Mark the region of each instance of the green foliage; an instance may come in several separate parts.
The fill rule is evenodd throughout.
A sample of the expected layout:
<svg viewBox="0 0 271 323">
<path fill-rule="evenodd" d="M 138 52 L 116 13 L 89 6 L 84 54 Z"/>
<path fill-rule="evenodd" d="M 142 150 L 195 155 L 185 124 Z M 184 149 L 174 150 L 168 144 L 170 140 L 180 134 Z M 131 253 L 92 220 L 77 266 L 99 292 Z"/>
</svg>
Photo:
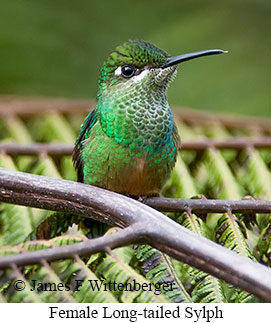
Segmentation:
<svg viewBox="0 0 271 323">
<path fill-rule="evenodd" d="M 271 224 L 270 222 L 264 230 L 262 230 L 262 231 L 258 241 L 257 245 L 255 249 L 256 257 L 262 262 L 268 265 L 269 266 L 271 266 Z"/>
<path fill-rule="evenodd" d="M 255 297 L 197 269 L 175 260 L 147 245 L 121 247 L 107 254 L 103 253 L 67 260 L 54 261 L 49 264 L 44 262 L 19 269 L 0 271 L 0 302 L 260 302 Z M 250 199 L 256 198 L 271 199 L 271 181 L 270 176 L 271 162 L 270 151 L 249 148 L 242 150 L 228 150 L 208 149 L 204 151 L 183 151 L 179 154 L 176 166 L 169 181 L 164 188 L 163 195 L 171 197 L 187 198 Z M 89 226 L 89 221 L 70 214 L 53 213 L 48 211 L 1 203 L 0 208 L 0 257 L 13 254 L 51 248 L 58 245 L 74 244 L 104 233 L 104 226 Z M 206 237 L 244 256 L 271 266 L 271 228 L 270 224 L 271 214 L 260 214 L 254 215 L 225 213 L 221 214 L 203 214 L 199 216 L 190 212 L 179 214 L 168 214 L 171 218 L 195 233 Z M 16 116 L 0 116 L 0 139 L 6 142 L 32 143 L 37 141 L 73 143 L 83 118 L 78 113 L 67 115 L 60 112 L 48 115 L 21 117 Z M 0 167 L 28 172 L 45 176 L 60 178 L 75 179 L 75 173 L 69 156 L 51 157 L 43 153 L 38 156 L 12 156 L 0 151 Z M 235 129 L 227 128 L 217 123 L 212 126 L 192 124 L 182 121 L 177 124 L 182 139 L 203 137 L 222 138 L 251 135 L 250 129 L 243 128 Z M 148 290 L 111 290 L 107 287 L 110 282 L 121 284 L 137 284 L 151 286 Z M 12 286 L 16 279 L 22 280 L 26 287 L 24 291 L 16 292 Z M 51 289 L 47 290 L 31 291 L 33 282 L 47 284 Z M 90 286 L 90 281 L 100 287 L 93 290 Z M 118 229 L 112 228 L 105 234 L 113 234 Z M 173 284 L 171 289 L 161 287 L 169 283 Z M 62 286 L 62 292 L 53 286 Z M 76 289 L 79 282 L 80 288 Z"/>
<path fill-rule="evenodd" d="M 231 212 L 228 212 L 221 217 L 220 217 L 217 223 L 216 237 L 216 241 L 220 244 L 245 256 L 252 258 L 251 251 L 250 251 L 246 242 L 245 237 L 242 231 L 242 228 L 238 221 L 235 217 Z"/>
<path fill-rule="evenodd" d="M 172 302 L 191 302 L 191 298 L 185 289 L 176 272 L 172 262 L 171 258 L 155 249 L 149 246 L 145 245 L 141 245 L 136 248 L 135 257 L 138 259 L 141 270 L 145 275 L 148 280 L 154 284 L 170 284 L 169 288 L 163 288 L 161 289 L 164 295 L 168 297 Z"/>
<path fill-rule="evenodd" d="M 191 293 L 193 302 L 226 302 L 221 285 L 221 281 L 212 276 L 202 272 L 201 271 L 186 265 L 191 281 L 190 284 Z M 202 220 L 198 218 L 193 214 L 188 212 L 183 214 L 179 216 L 176 220 L 181 224 L 192 231 L 200 235 L 204 235 L 204 224 Z"/>
<path fill-rule="evenodd" d="M 162 296 L 160 290 L 156 291 L 154 286 L 151 285 L 150 281 L 146 280 L 142 275 L 138 274 L 135 270 L 125 263 L 119 258 L 119 254 L 123 252 L 122 250 L 115 250 L 111 255 L 107 255 L 101 263 L 97 267 L 95 271 L 96 274 L 104 279 L 105 279 L 105 283 L 115 282 L 118 284 L 122 283 L 128 286 L 127 290 L 115 289 L 112 291 L 113 295 L 117 298 L 119 302 L 166 302 L 167 300 Z M 141 286 L 151 286 L 146 288 L 146 290 L 134 288 L 133 291 L 134 281 Z M 131 284 L 131 289 L 129 284 Z"/>
<path fill-rule="evenodd" d="M 0 203 L 0 246 L 9 245 L 15 245 L 23 242 L 33 229 L 31 221 L 31 210 L 28 208 L 16 205 Z M 4 154 L 0 154 L 0 167 L 16 170 L 16 168 L 11 158 Z"/>
</svg>

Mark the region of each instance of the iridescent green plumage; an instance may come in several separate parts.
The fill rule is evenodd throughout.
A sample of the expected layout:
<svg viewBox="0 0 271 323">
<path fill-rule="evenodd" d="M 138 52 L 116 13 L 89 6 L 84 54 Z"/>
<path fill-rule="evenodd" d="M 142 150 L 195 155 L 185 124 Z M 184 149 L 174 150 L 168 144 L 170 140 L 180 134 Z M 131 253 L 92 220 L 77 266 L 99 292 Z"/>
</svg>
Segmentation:
<svg viewBox="0 0 271 323">
<path fill-rule="evenodd" d="M 83 125 L 75 146 L 73 157 L 80 181 L 132 196 L 143 196 L 158 195 L 175 164 L 179 139 L 170 108 L 167 101 L 166 92 L 169 82 L 175 74 L 177 66 L 175 62 L 171 62 L 172 58 L 164 51 L 146 42 L 137 40 L 127 42 L 117 48 L 107 59 L 102 66 L 99 83 L 99 89 L 97 97 L 97 106 L 87 117 Z"/>
</svg>

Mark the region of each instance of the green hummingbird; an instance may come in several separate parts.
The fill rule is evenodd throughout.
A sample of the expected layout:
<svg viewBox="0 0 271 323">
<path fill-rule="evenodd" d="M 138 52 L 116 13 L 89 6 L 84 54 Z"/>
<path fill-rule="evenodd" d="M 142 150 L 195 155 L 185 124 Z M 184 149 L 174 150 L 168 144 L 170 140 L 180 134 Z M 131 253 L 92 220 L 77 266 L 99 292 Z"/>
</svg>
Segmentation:
<svg viewBox="0 0 271 323">
<path fill-rule="evenodd" d="M 97 98 L 97 106 L 86 118 L 76 141 L 73 153 L 73 160 L 78 176 L 78 181 L 100 187 L 133 197 L 152 196 L 159 195 L 175 164 L 180 140 L 167 99 L 166 93 L 169 84 L 176 74 L 179 63 L 201 56 L 224 53 L 226 51 L 215 49 L 195 52 L 172 57 L 165 51 L 143 40 L 131 40 L 119 46 L 113 51 L 105 61 L 101 68 Z"/>
</svg>

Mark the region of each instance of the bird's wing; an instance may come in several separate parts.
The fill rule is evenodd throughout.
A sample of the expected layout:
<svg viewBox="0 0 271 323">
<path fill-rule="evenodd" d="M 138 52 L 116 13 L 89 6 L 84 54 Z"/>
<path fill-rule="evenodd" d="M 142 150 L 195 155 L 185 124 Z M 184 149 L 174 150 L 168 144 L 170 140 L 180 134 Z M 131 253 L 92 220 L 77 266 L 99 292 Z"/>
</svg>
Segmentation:
<svg viewBox="0 0 271 323">
<path fill-rule="evenodd" d="M 73 150 L 72 157 L 73 163 L 77 172 L 77 178 L 78 182 L 83 182 L 83 164 L 81 156 L 81 150 L 83 146 L 84 141 L 89 137 L 89 134 L 92 128 L 97 121 L 97 111 L 95 108 L 85 119 L 78 137 L 75 143 L 75 146 Z"/>
</svg>

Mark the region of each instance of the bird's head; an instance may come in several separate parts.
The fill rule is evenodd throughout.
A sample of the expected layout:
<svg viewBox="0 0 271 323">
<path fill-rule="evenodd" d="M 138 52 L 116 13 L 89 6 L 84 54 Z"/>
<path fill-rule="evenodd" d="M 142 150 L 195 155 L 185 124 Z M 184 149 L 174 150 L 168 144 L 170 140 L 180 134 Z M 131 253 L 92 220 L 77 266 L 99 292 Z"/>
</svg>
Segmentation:
<svg viewBox="0 0 271 323">
<path fill-rule="evenodd" d="M 223 53 L 225 51 L 219 50 L 209 50 L 174 56 L 173 57 L 163 50 L 149 43 L 142 40 L 130 40 L 117 47 L 109 56 L 104 63 L 101 69 L 98 98 L 102 95 L 107 95 L 113 92 L 139 90 L 143 88 L 148 91 L 161 93 L 165 92 L 170 81 L 176 73 L 178 63 L 198 57 L 208 55 Z"/>
</svg>

